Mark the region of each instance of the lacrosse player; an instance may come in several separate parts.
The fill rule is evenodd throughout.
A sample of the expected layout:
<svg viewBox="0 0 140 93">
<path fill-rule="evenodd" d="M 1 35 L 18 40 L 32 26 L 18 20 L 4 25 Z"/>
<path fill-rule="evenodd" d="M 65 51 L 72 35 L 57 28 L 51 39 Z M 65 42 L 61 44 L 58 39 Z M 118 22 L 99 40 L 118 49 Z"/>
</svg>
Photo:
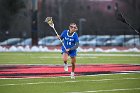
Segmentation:
<svg viewBox="0 0 140 93">
<path fill-rule="evenodd" d="M 75 65 L 76 61 L 77 50 L 76 49 L 78 48 L 79 44 L 78 34 L 76 32 L 78 29 L 77 25 L 74 23 L 70 23 L 69 28 L 69 30 L 64 30 L 61 34 L 61 36 L 58 35 L 58 37 L 62 39 L 64 44 L 64 46 L 62 46 L 62 56 L 64 63 L 64 70 L 67 71 L 68 71 L 68 63 L 67 65 L 68 56 L 70 56 L 71 60 L 72 68 L 71 75 L 71 79 L 75 79 L 74 73 L 75 69 Z M 64 47 L 65 45 L 66 49 Z"/>
</svg>

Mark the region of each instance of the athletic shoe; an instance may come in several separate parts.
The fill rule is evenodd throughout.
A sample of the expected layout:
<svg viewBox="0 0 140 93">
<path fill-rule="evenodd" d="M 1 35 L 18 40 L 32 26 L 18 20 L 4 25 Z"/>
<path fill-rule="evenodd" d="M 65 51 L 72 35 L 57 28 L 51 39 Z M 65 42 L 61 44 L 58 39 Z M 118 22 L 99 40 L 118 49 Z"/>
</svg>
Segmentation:
<svg viewBox="0 0 140 93">
<path fill-rule="evenodd" d="M 68 65 L 66 64 L 64 64 L 64 71 L 68 72 Z"/>
<path fill-rule="evenodd" d="M 75 79 L 74 72 L 71 72 L 71 79 Z"/>
</svg>

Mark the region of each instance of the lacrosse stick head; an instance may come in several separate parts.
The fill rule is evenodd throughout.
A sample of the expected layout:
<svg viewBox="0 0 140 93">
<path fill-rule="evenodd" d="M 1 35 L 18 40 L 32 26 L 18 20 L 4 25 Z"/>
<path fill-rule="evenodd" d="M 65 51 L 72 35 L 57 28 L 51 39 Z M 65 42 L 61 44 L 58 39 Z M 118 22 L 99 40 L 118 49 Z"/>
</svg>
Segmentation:
<svg viewBox="0 0 140 93">
<path fill-rule="evenodd" d="M 53 28 L 54 28 L 54 24 L 52 18 L 53 17 L 48 17 L 45 19 L 45 23 L 46 22 Z"/>
</svg>

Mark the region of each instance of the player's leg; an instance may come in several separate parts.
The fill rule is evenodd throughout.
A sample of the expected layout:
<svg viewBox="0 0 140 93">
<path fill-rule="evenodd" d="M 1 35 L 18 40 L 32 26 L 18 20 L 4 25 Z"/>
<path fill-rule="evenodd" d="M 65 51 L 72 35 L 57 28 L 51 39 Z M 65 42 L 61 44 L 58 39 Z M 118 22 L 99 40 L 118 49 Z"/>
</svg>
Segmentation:
<svg viewBox="0 0 140 93">
<path fill-rule="evenodd" d="M 73 73 L 75 70 L 76 57 L 71 57 L 72 70 Z"/>
<path fill-rule="evenodd" d="M 74 76 L 75 72 L 74 74 L 75 70 L 76 57 L 71 57 L 72 70 L 71 75 L 71 79 L 75 79 L 75 74 Z"/>
<path fill-rule="evenodd" d="M 75 79 L 74 73 L 75 71 L 76 58 L 76 51 L 71 51 L 70 54 L 72 67 L 71 75 L 71 79 Z"/>
<path fill-rule="evenodd" d="M 64 64 L 64 70 L 67 71 L 68 71 L 68 66 L 67 62 L 68 58 L 68 54 L 67 53 L 63 53 L 62 60 L 63 58 Z"/>
</svg>

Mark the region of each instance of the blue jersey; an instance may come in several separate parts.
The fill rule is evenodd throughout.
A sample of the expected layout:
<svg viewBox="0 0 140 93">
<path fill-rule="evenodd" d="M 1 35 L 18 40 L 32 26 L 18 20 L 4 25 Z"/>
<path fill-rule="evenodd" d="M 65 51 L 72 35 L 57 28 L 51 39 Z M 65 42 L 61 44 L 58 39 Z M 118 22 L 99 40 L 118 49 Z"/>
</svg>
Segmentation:
<svg viewBox="0 0 140 93">
<path fill-rule="evenodd" d="M 66 49 L 71 48 L 74 46 L 75 46 L 76 42 L 79 42 L 78 35 L 75 31 L 70 37 L 68 33 L 69 33 L 69 30 L 64 30 L 61 35 L 61 39 L 62 39 L 66 48 Z M 62 51 L 65 51 L 64 47 L 62 45 Z"/>
</svg>

